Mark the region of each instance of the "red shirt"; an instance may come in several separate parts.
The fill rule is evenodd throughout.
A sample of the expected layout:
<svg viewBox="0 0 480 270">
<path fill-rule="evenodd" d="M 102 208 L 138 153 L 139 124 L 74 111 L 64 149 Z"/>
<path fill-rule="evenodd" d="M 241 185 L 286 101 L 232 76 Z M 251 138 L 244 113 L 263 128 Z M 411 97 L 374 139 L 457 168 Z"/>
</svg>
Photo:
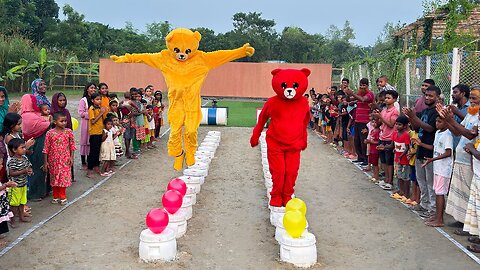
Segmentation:
<svg viewBox="0 0 480 270">
<path fill-rule="evenodd" d="M 380 129 L 376 128 L 372 130 L 370 135 L 371 137 L 371 141 L 376 141 L 377 143 L 371 143 L 370 146 L 370 154 L 378 154 L 377 146 L 378 146 L 378 142 L 380 135 Z"/>
<path fill-rule="evenodd" d="M 406 154 L 400 159 L 400 156 L 407 150 L 407 146 L 409 146 L 410 142 L 410 137 L 408 133 L 409 132 L 404 131 L 399 137 L 398 134 L 398 130 L 393 133 L 392 139 L 393 137 L 395 156 L 395 160 L 394 158 L 395 163 L 402 165 L 409 165 L 409 161 Z"/>
<path fill-rule="evenodd" d="M 370 108 L 369 104 L 373 102 L 374 100 L 374 94 L 370 91 L 368 89 L 364 92 L 359 92 L 356 94 L 362 97 L 367 97 L 367 99 L 365 102 L 357 101 L 357 106 L 356 111 L 355 122 L 358 123 L 367 123 L 371 120 L 369 120 Z"/>
</svg>

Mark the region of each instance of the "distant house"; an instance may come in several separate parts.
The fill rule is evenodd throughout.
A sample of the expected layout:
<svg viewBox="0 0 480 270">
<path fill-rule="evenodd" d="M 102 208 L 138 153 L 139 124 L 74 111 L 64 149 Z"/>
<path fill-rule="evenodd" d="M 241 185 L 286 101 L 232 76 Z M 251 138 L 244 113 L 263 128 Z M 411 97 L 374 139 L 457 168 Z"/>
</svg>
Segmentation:
<svg viewBox="0 0 480 270">
<path fill-rule="evenodd" d="M 439 8 L 434 12 L 421 18 L 416 21 L 405 26 L 395 33 L 393 36 L 403 40 L 403 52 L 415 52 L 427 49 L 431 49 L 435 44 L 440 43 L 443 39 L 446 27 L 447 11 L 443 8 Z M 456 30 L 457 33 L 468 33 L 476 38 L 480 38 L 480 6 L 478 6 L 468 13 L 468 18 L 460 21 Z"/>
</svg>

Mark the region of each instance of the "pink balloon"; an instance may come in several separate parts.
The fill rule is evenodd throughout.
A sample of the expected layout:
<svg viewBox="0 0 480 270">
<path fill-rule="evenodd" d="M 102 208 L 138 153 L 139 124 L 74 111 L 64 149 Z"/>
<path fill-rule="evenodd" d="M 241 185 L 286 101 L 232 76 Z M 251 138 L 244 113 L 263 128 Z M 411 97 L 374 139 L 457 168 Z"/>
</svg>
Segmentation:
<svg viewBox="0 0 480 270">
<path fill-rule="evenodd" d="M 187 189 L 187 187 L 184 181 L 178 178 L 176 178 L 172 180 L 168 183 L 167 190 L 175 190 L 179 192 L 182 196 L 182 197 L 185 196 Z"/>
<path fill-rule="evenodd" d="M 158 208 L 154 208 L 149 211 L 146 216 L 146 224 L 149 229 L 155 234 L 158 234 L 164 231 L 164 230 L 167 226 L 169 222 L 169 218 L 168 213 L 164 210 L 166 209 Z"/>
<path fill-rule="evenodd" d="M 183 200 L 183 197 L 178 191 L 174 190 L 170 190 L 166 191 L 162 198 L 162 203 L 165 209 L 168 213 L 173 214 L 177 212 L 180 208 L 182 204 Z"/>
</svg>

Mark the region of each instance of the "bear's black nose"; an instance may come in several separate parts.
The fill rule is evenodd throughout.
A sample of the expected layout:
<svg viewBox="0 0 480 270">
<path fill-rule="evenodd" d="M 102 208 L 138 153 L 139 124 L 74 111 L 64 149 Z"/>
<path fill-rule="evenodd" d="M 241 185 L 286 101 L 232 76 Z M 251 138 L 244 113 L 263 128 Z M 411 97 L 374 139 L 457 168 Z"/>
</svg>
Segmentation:
<svg viewBox="0 0 480 270">
<path fill-rule="evenodd" d="M 292 90 L 287 90 L 288 93 L 291 94 Z"/>
</svg>

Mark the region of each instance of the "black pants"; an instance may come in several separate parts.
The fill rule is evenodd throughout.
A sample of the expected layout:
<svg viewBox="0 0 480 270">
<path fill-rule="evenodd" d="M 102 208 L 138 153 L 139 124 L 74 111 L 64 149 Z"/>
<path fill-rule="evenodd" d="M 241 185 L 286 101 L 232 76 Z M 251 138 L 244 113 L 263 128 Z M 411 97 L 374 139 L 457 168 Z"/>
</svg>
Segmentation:
<svg viewBox="0 0 480 270">
<path fill-rule="evenodd" d="M 8 221 L 3 221 L 5 222 L 1 222 L 0 225 L 0 234 L 3 234 L 9 232 L 8 223 Z"/>
<path fill-rule="evenodd" d="M 90 143 L 90 152 L 87 158 L 88 168 L 90 170 L 91 170 L 95 167 L 101 166 L 100 165 L 99 157 L 100 155 L 100 149 L 102 141 L 102 135 L 90 135 L 89 141 Z"/>
<path fill-rule="evenodd" d="M 367 146 L 364 141 L 367 137 L 368 133 L 369 132 L 363 133 L 362 132 L 363 129 L 367 129 L 366 123 L 355 123 L 354 126 L 354 144 L 357 155 L 359 160 L 366 162 L 368 161 L 367 158 Z"/>
</svg>

